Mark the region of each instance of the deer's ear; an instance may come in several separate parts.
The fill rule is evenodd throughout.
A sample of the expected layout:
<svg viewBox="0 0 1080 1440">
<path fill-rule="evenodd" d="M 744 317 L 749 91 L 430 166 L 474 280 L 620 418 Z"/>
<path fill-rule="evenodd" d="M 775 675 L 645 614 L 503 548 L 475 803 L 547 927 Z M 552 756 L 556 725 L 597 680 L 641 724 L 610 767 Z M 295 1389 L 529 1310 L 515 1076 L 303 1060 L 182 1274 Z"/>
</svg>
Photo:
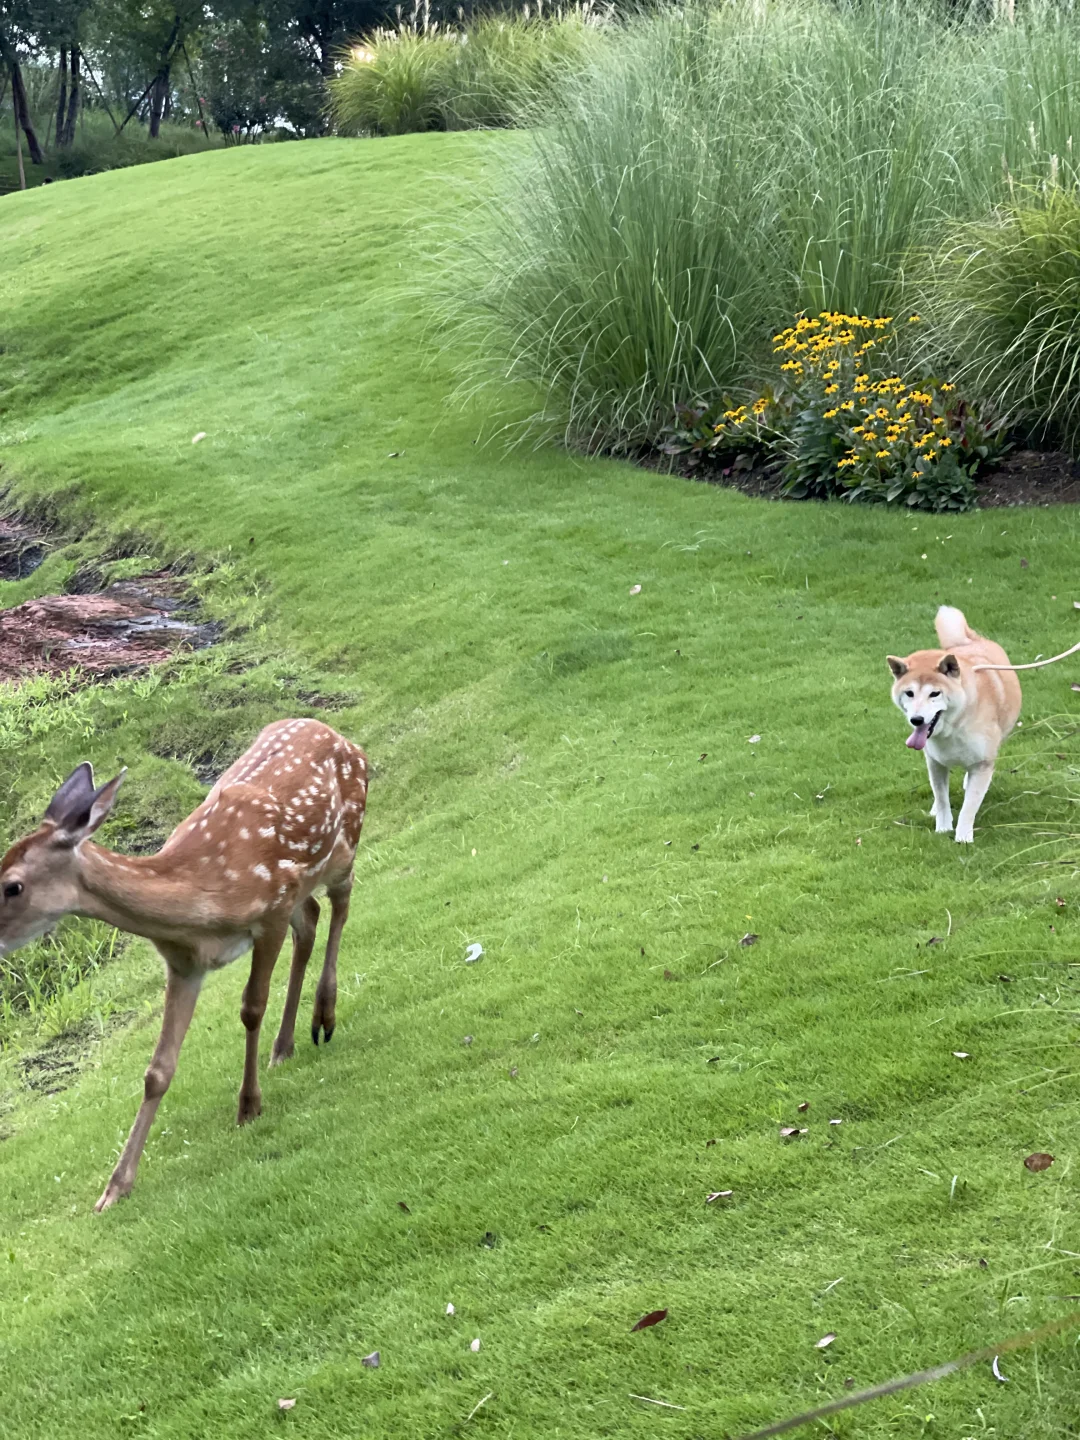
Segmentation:
<svg viewBox="0 0 1080 1440">
<path fill-rule="evenodd" d="M 898 657 L 894 656 L 886 656 L 887 663 L 894 677 L 898 679 L 908 672 L 908 667 L 905 661 Z"/>
<path fill-rule="evenodd" d="M 63 844 L 76 845 L 93 833 L 100 825 L 111 809 L 126 772 L 122 770 L 115 778 L 99 789 L 95 789 L 92 768 L 89 763 L 84 762 L 65 780 L 52 799 L 44 817 L 56 826 L 57 838 Z"/>
</svg>

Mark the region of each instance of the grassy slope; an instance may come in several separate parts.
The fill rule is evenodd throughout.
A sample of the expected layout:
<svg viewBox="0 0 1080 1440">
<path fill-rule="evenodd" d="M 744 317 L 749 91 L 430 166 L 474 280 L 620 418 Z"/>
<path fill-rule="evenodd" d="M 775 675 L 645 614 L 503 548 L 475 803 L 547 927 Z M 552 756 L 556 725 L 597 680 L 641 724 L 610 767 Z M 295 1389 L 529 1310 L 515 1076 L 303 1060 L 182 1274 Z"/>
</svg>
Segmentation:
<svg viewBox="0 0 1080 1440">
<path fill-rule="evenodd" d="M 888 701 L 884 654 L 928 641 L 935 603 L 950 599 L 1023 658 L 1072 642 L 1077 515 L 1072 510 L 929 519 L 857 509 L 770 505 L 612 464 L 475 446 L 478 417 L 447 410 L 420 317 L 400 293 L 419 226 L 448 223 L 514 137 L 455 136 L 243 150 L 128 171 L 0 201 L 1 458 L 25 490 L 77 492 L 113 523 L 153 526 L 174 545 L 235 554 L 268 591 L 274 648 L 337 671 L 364 699 L 341 719 L 378 763 L 333 1044 L 267 1077 L 264 1118 L 242 1133 L 231 1128 L 242 1055 L 239 966 L 209 983 L 131 1202 L 98 1220 L 89 1211 L 133 1113 L 153 1035 L 151 1017 L 110 1039 L 76 1088 L 28 1110 L 0 1168 L 0 1356 L 5 1434 L 40 1437 L 266 1435 L 278 1396 L 299 1397 L 281 1423 L 305 1437 L 716 1435 L 985 1341 L 1061 1312 L 1076 1252 L 1075 871 L 1030 863 L 1073 851 L 1037 838 L 1070 818 L 1069 667 L 1028 678 L 1026 721 L 992 790 L 972 852 L 928 832 L 926 780 Z M 1075 1435 L 1075 1351 L 1059 1341 L 1008 1360 L 1004 1387 L 985 1368 L 837 1424 L 842 1435 Z M 788 1147 L 776 1135 L 806 1098 L 809 1135 Z M 147 990 L 156 963 L 138 946 L 120 964 Z M 630 1336 L 636 1317 L 669 1306 L 665 1325 Z M 1020 1165 L 1034 1148 L 1059 1156 L 1042 1176 Z M 119 742 L 94 735 L 90 751 L 107 765 Z M 639 1406 L 630 1391 L 686 1406 L 683 1412 Z M 705 1208 L 705 1192 L 731 1186 L 735 1200 Z M 464 944 L 476 938 L 487 954 L 466 970 Z"/>
</svg>

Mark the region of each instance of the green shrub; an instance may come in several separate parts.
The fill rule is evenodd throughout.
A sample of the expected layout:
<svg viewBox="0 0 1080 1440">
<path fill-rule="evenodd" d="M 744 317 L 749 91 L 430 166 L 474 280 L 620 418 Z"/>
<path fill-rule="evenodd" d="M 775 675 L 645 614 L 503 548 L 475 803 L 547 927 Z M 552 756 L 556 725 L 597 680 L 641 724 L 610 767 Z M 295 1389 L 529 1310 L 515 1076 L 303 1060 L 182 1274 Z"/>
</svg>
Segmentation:
<svg viewBox="0 0 1080 1440">
<path fill-rule="evenodd" d="M 1080 12 L 1034 5 L 1015 23 L 888 0 L 876 6 L 811 0 L 733 1 L 713 8 L 666 8 L 634 18 L 559 89 L 559 105 L 533 141 L 532 162 L 519 166 L 465 248 L 466 273 L 490 277 L 482 291 L 454 279 L 474 338 L 467 384 L 476 386 L 493 371 L 526 381 L 541 398 L 535 419 L 589 445 L 617 447 L 653 441 L 677 404 L 695 395 L 711 403 L 754 383 L 768 363 L 769 337 L 788 314 L 838 309 L 853 314 L 888 314 L 904 305 L 911 257 L 935 245 L 948 221 L 982 216 L 1016 184 L 1030 183 L 1071 162 L 1073 119 L 1080 106 Z"/>
<path fill-rule="evenodd" d="M 937 347 L 955 361 L 956 372 L 970 388 L 1034 426 L 1054 427 L 1075 454 L 1080 447 L 1080 200 L 1074 192 L 1053 188 L 1001 209 L 992 219 L 956 227 L 935 263 L 926 305 L 934 320 Z"/>
</svg>

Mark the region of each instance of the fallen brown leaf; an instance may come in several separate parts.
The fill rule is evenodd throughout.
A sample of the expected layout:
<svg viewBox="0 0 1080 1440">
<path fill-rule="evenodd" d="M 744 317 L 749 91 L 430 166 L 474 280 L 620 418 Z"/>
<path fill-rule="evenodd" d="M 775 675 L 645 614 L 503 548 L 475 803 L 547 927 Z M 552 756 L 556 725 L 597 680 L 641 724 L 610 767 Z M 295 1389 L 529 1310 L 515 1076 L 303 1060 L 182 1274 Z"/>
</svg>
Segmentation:
<svg viewBox="0 0 1080 1440">
<path fill-rule="evenodd" d="M 926 941 L 926 946 L 929 947 L 939 943 L 943 943 L 943 937 L 933 936 Z"/>
<path fill-rule="evenodd" d="M 509 1074 L 510 1078 L 517 1078 L 518 1074 L 519 1074 L 518 1067 L 514 1066 L 509 1069 Z"/>
<path fill-rule="evenodd" d="M 1020 568 L 1029 568 L 1029 561 L 1025 558 L 1020 558 Z"/>
<path fill-rule="evenodd" d="M 667 1318 L 668 1313 L 668 1309 L 659 1309 L 648 1313 L 640 1318 L 631 1328 L 631 1333 L 645 1329 L 654 1326 Z"/>
<path fill-rule="evenodd" d="M 1025 1167 L 1031 1172 L 1036 1173 L 1046 1170 L 1054 1163 L 1054 1156 L 1045 1152 L 1037 1152 L 1027 1156 L 1023 1162 Z"/>
<path fill-rule="evenodd" d="M 806 1128 L 792 1127 L 781 1127 L 780 1132 L 781 1137 L 787 1139 L 794 1139 L 809 1132 Z"/>
<path fill-rule="evenodd" d="M 406 1202 L 398 1200 L 397 1204 L 399 1209 L 403 1211 L 406 1214 L 411 1214 L 411 1211 Z"/>
<path fill-rule="evenodd" d="M 663 977 L 665 981 L 674 981 L 678 979 L 676 975 L 668 969 L 665 969 L 663 973 Z"/>
<path fill-rule="evenodd" d="M 799 1113 L 804 1113 L 810 1109 L 810 1102 L 804 1101 L 799 1104 L 797 1108 Z"/>
<path fill-rule="evenodd" d="M 467 1047 L 472 1045 L 473 1041 L 473 1035 L 465 1035 L 462 1040 L 462 1044 Z"/>
<path fill-rule="evenodd" d="M 1067 902 L 1064 898 L 1059 896 L 1055 898 L 1055 903 L 1058 908 L 1064 908 Z"/>
<path fill-rule="evenodd" d="M 719 1141 L 715 1138 L 711 1138 L 706 1141 L 706 1148 L 716 1145 Z"/>
<path fill-rule="evenodd" d="M 381 1362 L 380 1352 L 376 1350 L 361 1358 L 361 1363 L 368 1368 L 378 1368 Z"/>
<path fill-rule="evenodd" d="M 741 938 L 739 944 L 742 946 L 751 946 L 758 942 L 759 936 L 755 933 L 749 932 Z"/>
</svg>

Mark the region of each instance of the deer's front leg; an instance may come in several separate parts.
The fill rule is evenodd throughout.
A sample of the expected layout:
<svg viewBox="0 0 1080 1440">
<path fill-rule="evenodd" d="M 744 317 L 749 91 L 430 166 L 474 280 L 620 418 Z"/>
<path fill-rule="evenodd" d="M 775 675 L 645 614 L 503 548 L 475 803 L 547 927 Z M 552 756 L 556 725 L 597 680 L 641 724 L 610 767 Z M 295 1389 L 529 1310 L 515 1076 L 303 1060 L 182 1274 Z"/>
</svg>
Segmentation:
<svg viewBox="0 0 1080 1440">
<path fill-rule="evenodd" d="M 283 921 L 268 920 L 263 934 L 255 940 L 250 975 L 244 990 L 241 1006 L 241 1020 L 247 1031 L 244 1072 L 239 1098 L 237 1123 L 243 1125 L 261 1114 L 261 1093 L 258 1074 L 258 1050 L 261 1025 L 268 1001 L 272 972 L 287 932 L 289 921 L 287 915 Z"/>
<path fill-rule="evenodd" d="M 145 1074 L 143 1101 L 118 1163 L 95 1209 L 99 1213 L 130 1194 L 147 1137 L 162 1097 L 166 1093 L 175 1072 L 181 1045 L 191 1022 L 202 980 L 202 975 L 180 976 L 168 967 L 162 1031 L 151 1062 Z"/>
</svg>

